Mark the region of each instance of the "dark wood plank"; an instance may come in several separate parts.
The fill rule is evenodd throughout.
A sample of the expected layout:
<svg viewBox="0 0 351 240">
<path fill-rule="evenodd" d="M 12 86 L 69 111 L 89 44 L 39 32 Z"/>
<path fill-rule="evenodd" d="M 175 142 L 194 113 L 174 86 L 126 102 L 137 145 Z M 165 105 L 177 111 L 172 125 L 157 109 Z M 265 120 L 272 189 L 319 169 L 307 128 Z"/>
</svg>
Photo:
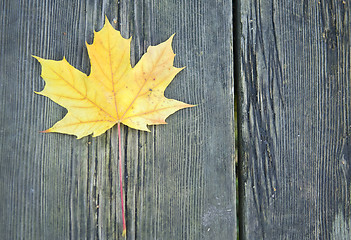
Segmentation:
<svg viewBox="0 0 351 240">
<path fill-rule="evenodd" d="M 243 0 L 241 4 L 241 16 L 242 28 L 241 55 L 240 110 L 240 167 L 241 235 L 242 239 L 351 239 L 350 229 L 351 143 L 350 52 L 351 25 L 350 20 L 351 10 L 349 1 L 322 0 L 318 1 L 279 1 L 265 0 L 259 1 Z"/>
<path fill-rule="evenodd" d="M 124 161 L 128 239 L 233 239 L 236 233 L 233 102 L 234 89 L 232 55 L 232 18 L 231 1 L 145 1 L 79 1 L 49 0 L 43 1 L 1 0 L 0 5 L 2 9 L 0 29 L 2 33 L 0 37 L 0 112 L 0 196 L 0 234 L 2 239 L 120 239 L 122 229 L 118 181 L 117 154 L 117 131 L 115 127 L 102 136 L 96 138 L 88 137 L 78 140 L 69 135 L 40 133 L 65 115 L 65 110 L 48 99 L 32 92 L 42 90 L 44 82 L 40 77 L 40 66 L 30 55 L 59 60 L 65 56 L 72 65 L 88 74 L 90 66 L 84 42 L 92 43 L 93 31 L 102 29 L 105 13 L 125 38 L 133 35 L 132 48 L 132 64 L 136 63 L 149 45 L 155 45 L 167 39 L 171 34 L 176 33 L 173 45 L 176 55 L 175 66 L 188 66 L 176 78 L 166 91 L 166 96 L 199 105 L 195 108 L 183 110 L 168 118 L 168 125 L 151 127 L 151 133 L 140 132 L 123 127 Z"/>
<path fill-rule="evenodd" d="M 129 227 L 136 231 L 131 232 L 131 237 L 137 239 L 232 239 L 235 235 L 235 206 L 233 160 L 234 151 L 233 132 L 233 91 L 231 41 L 231 1 L 225 1 L 220 4 L 210 1 L 165 1 L 155 2 L 145 1 L 141 4 L 138 0 L 138 4 L 129 2 L 124 8 L 135 13 L 135 18 L 129 21 L 130 33 L 137 34 L 134 38 L 136 48 L 134 54 L 136 61 L 148 46 L 158 44 L 175 32 L 174 45 L 176 56 L 175 66 L 188 66 L 179 75 L 166 92 L 166 96 L 180 99 L 176 96 L 188 96 L 182 99 L 198 104 L 196 108 L 180 112 L 169 118 L 169 126 L 152 127 L 152 134 L 136 134 L 134 130 L 125 129 L 128 139 L 127 146 L 139 144 L 140 149 L 127 148 L 128 184 L 128 207 L 138 210 L 127 217 L 136 225 Z"/>
</svg>

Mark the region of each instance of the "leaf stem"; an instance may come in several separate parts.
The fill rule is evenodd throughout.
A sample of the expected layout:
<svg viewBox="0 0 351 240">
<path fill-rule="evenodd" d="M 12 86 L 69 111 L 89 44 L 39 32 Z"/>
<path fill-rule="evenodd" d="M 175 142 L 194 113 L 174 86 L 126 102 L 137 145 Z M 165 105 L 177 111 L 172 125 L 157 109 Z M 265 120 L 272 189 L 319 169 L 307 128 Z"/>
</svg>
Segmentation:
<svg viewBox="0 0 351 240">
<path fill-rule="evenodd" d="M 121 205 L 122 213 L 123 229 L 122 236 L 125 237 L 126 237 L 126 229 L 125 216 L 124 209 L 123 192 L 123 187 L 122 170 L 122 159 L 121 136 L 120 126 L 120 122 L 118 122 L 118 136 L 119 154 L 119 171 L 120 191 Z"/>
</svg>

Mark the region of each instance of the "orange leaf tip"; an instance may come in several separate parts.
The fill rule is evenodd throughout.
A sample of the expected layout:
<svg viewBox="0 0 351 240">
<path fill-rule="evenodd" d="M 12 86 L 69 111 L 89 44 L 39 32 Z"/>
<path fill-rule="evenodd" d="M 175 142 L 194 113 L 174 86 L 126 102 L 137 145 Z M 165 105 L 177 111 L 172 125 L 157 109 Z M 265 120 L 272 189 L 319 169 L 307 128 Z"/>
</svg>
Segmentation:
<svg viewBox="0 0 351 240">
<path fill-rule="evenodd" d="M 41 131 L 39 132 L 42 133 L 48 133 L 53 132 L 51 128 L 49 128 L 49 129 Z"/>
</svg>

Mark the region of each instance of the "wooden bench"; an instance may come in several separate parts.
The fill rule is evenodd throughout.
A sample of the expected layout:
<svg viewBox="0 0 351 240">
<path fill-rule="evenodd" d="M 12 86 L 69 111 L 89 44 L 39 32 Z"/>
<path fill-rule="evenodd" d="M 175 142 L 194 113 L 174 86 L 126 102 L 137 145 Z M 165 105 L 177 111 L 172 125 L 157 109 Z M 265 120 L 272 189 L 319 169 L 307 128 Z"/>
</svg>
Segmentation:
<svg viewBox="0 0 351 240">
<path fill-rule="evenodd" d="M 351 2 L 344 0 L 297 1 L 249 0 L 184 1 L 172 0 L 153 1 L 99 0 L 82 1 L 1 0 L 0 20 L 0 238 L 5 240 L 22 239 L 122 239 L 122 226 L 118 179 L 118 166 L 117 127 L 96 138 L 90 136 L 79 140 L 69 135 L 39 133 L 51 126 L 66 114 L 65 109 L 46 98 L 33 93 L 43 89 L 44 83 L 40 76 L 41 66 L 31 55 L 58 60 L 64 57 L 77 69 L 89 74 L 90 68 L 85 42 L 92 43 L 94 31 L 102 29 L 105 15 L 124 37 L 132 37 L 131 62 L 134 66 L 149 46 L 161 43 L 174 33 L 173 47 L 176 54 L 175 67 L 186 66 L 166 90 L 167 97 L 197 105 L 197 107 L 181 110 L 167 119 L 168 125 L 152 126 L 149 133 L 122 127 L 124 184 L 127 226 L 127 239 L 191 240 L 264 239 L 351 239 L 351 136 L 351 74 L 350 70 L 351 54 Z M 237 121 L 234 115 L 234 95 L 238 104 Z M 238 133 L 238 152 L 234 140 L 236 125 Z"/>
</svg>

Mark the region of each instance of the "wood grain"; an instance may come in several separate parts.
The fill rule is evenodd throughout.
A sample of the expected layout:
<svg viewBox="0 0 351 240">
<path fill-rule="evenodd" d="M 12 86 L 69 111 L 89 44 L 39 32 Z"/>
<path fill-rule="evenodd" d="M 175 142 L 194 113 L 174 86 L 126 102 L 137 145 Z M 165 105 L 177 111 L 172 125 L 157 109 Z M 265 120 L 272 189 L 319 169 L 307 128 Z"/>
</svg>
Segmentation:
<svg viewBox="0 0 351 240">
<path fill-rule="evenodd" d="M 242 37 L 241 42 L 241 67 L 239 128 L 240 132 L 240 213 L 241 239 L 351 239 L 350 225 L 351 163 L 350 66 L 351 8 L 349 1 L 279 1 L 265 0 L 259 1 L 243 0 L 241 4 Z"/>
<path fill-rule="evenodd" d="M 0 239 L 120 239 L 122 228 L 118 182 L 117 153 L 117 127 L 96 138 L 88 137 L 78 140 L 71 136 L 59 134 L 43 134 L 38 131 L 48 128 L 65 115 L 66 111 L 48 99 L 32 92 L 42 90 L 44 82 L 40 77 L 40 66 L 30 55 L 59 60 L 65 56 L 72 65 L 85 73 L 89 73 L 89 60 L 84 42 L 93 42 L 93 32 L 102 29 L 105 14 L 124 37 L 133 36 L 131 53 L 133 66 L 146 51 L 148 46 L 158 44 L 167 39 L 171 34 L 176 33 L 173 45 L 176 56 L 175 65 L 179 67 L 186 66 L 166 91 L 166 96 L 197 105 L 196 108 L 182 110 L 167 119 L 168 125 L 151 127 L 151 133 L 140 132 L 123 127 L 122 131 L 124 163 L 127 225 L 127 239 L 233 239 L 236 235 L 235 183 L 234 160 L 234 126 L 233 107 L 234 89 L 232 53 L 232 14 L 231 1 L 178 1 L 174 0 L 158 1 L 75 0 L 71 1 L 57 0 L 1 0 L 0 5 L 2 10 L 0 26 L 0 146 Z"/>
</svg>

